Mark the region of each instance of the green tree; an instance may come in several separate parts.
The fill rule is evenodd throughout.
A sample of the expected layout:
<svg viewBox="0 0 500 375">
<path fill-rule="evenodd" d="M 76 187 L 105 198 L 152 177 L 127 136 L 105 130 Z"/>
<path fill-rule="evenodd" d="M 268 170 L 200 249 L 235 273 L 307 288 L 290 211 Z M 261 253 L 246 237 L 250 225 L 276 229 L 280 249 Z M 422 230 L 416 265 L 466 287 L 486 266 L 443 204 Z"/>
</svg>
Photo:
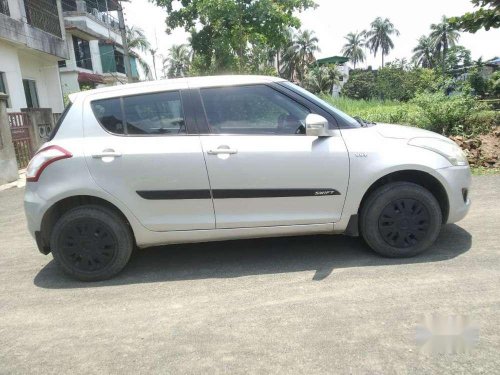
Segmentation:
<svg viewBox="0 0 500 375">
<path fill-rule="evenodd" d="M 304 79 L 308 66 L 312 64 L 315 60 L 314 53 L 320 51 L 318 44 L 318 38 L 314 36 L 314 31 L 306 30 L 302 31 L 300 30 L 292 37 L 292 42 L 284 54 L 284 61 L 285 65 L 294 66 L 287 69 L 292 72 L 291 73 L 292 80 L 297 80 L 300 82 Z"/>
<path fill-rule="evenodd" d="M 425 68 L 432 68 L 434 65 L 434 48 L 432 40 L 430 37 L 423 35 L 418 39 L 418 43 L 416 47 L 412 50 L 413 54 L 412 61 L 418 66 Z"/>
<path fill-rule="evenodd" d="M 487 93 L 489 88 L 488 81 L 483 76 L 477 67 L 475 67 L 468 71 L 467 79 L 472 89 L 474 94 L 484 97 Z"/>
<path fill-rule="evenodd" d="M 363 48 L 365 44 L 365 36 L 367 32 L 363 31 L 358 33 L 351 32 L 344 37 L 348 41 L 343 47 L 341 51 L 345 57 L 348 57 L 353 64 L 354 69 L 356 68 L 356 64 L 360 62 L 365 62 L 365 54 Z"/>
<path fill-rule="evenodd" d="M 379 50 L 381 51 L 382 67 L 384 66 L 384 56 L 389 54 L 390 50 L 394 48 L 394 44 L 391 38 L 392 35 L 399 36 L 399 31 L 395 27 L 393 23 L 387 18 L 383 19 L 381 17 L 377 17 L 371 24 L 371 28 L 366 34 L 367 38 L 367 45 L 371 51 L 376 56 Z"/>
<path fill-rule="evenodd" d="M 484 28 L 485 30 L 489 30 L 491 28 L 500 28 L 500 1 L 496 0 L 471 0 L 471 1 L 475 7 L 479 7 L 479 9 L 473 12 L 469 12 L 459 17 L 453 17 L 449 20 L 452 25 L 453 26 L 464 31 L 474 33 L 480 29 Z"/>
<path fill-rule="evenodd" d="M 350 98 L 355 99 L 359 99 L 368 100 L 374 98 L 376 94 L 376 89 L 375 76 L 372 71 L 367 71 L 353 70 L 350 75 L 348 81 L 344 85 L 342 89 L 342 94 Z"/>
<path fill-rule="evenodd" d="M 441 56 L 441 61 L 443 76 L 446 68 L 446 58 L 449 48 L 455 46 L 459 39 L 460 35 L 449 22 L 445 16 L 442 16 L 441 22 L 437 24 L 432 24 L 430 38 L 431 38 L 435 53 Z"/>
<path fill-rule="evenodd" d="M 138 52 L 147 52 L 151 46 L 144 33 L 142 29 L 134 27 L 131 27 L 126 29 L 126 34 L 128 49 L 128 53 L 133 53 L 136 57 L 144 72 L 147 78 L 151 78 L 151 70 L 149 65 L 142 57 Z"/>
<path fill-rule="evenodd" d="M 464 73 L 472 66 L 471 51 L 464 47 L 459 45 L 454 46 L 449 48 L 444 62 L 446 72 L 451 76 L 456 78 L 457 77 Z"/>
<path fill-rule="evenodd" d="M 174 45 L 169 49 L 167 58 L 163 62 L 163 70 L 168 78 L 177 78 L 187 76 L 189 71 L 191 61 L 190 60 L 190 52 L 188 46 L 185 44 L 181 44 L 179 45 Z"/>
<path fill-rule="evenodd" d="M 168 32 L 175 28 L 181 27 L 191 33 L 191 46 L 195 55 L 194 66 L 201 72 L 217 73 L 222 72 L 238 71 L 242 72 L 246 69 L 248 57 L 248 51 L 252 49 L 252 43 L 257 41 L 276 49 L 283 45 L 285 32 L 289 27 L 297 28 L 301 25 L 296 13 L 316 5 L 313 0 L 267 0 L 263 1 L 241 0 L 150 0 L 166 9 L 168 14 L 166 22 Z"/>
<path fill-rule="evenodd" d="M 491 93 L 494 98 L 500 98 L 500 71 L 495 71 L 497 72 L 493 73 L 490 79 L 489 83 L 491 87 L 492 92 Z"/>
<path fill-rule="evenodd" d="M 331 65 L 315 66 L 310 69 L 306 74 L 302 83 L 303 83 L 304 88 L 314 93 L 332 94 L 331 93 L 334 85 L 339 84 L 341 75 L 335 64 L 329 64 Z"/>
</svg>

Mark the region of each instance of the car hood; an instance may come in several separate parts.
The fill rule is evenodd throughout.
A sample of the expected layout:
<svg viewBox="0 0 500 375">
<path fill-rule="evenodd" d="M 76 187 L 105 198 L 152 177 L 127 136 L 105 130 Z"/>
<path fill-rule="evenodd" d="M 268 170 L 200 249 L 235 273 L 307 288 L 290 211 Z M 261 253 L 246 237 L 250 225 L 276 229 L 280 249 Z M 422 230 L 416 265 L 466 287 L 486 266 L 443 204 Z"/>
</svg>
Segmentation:
<svg viewBox="0 0 500 375">
<path fill-rule="evenodd" d="M 414 127 L 408 126 L 390 124 L 386 124 L 378 123 L 375 127 L 376 131 L 381 135 L 386 138 L 406 139 L 410 139 L 418 137 L 429 138 L 435 138 L 443 140 L 450 141 L 449 139 L 445 137 L 434 132 Z"/>
</svg>

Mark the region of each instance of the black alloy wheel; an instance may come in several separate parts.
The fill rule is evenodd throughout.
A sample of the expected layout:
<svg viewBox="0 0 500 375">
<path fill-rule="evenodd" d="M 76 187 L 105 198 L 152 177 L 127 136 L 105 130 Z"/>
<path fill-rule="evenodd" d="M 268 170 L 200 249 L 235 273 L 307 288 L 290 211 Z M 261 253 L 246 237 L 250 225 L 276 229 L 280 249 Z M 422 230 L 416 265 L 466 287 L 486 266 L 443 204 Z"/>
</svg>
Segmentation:
<svg viewBox="0 0 500 375">
<path fill-rule="evenodd" d="M 117 252 L 118 242 L 113 232 L 107 224 L 98 220 L 89 218 L 81 218 L 64 227 L 59 238 L 59 245 L 62 257 L 76 269 L 86 272 L 99 271 L 109 265 L 113 260 Z"/>
<path fill-rule="evenodd" d="M 95 281 L 109 279 L 121 271 L 128 262 L 135 245 L 134 238 L 130 226 L 119 212 L 102 206 L 94 205 L 83 205 L 72 209 L 62 215 L 57 221 L 52 231 L 50 241 L 50 248 L 54 258 L 64 272 L 77 279 L 85 281 Z"/>
<path fill-rule="evenodd" d="M 415 245 L 420 241 L 425 238 L 429 227 L 430 219 L 428 210 L 421 202 L 414 199 L 397 199 L 386 206 L 383 210 L 379 218 L 378 226 L 381 234 L 385 241 L 390 245 L 399 248 L 407 248 Z"/>
</svg>

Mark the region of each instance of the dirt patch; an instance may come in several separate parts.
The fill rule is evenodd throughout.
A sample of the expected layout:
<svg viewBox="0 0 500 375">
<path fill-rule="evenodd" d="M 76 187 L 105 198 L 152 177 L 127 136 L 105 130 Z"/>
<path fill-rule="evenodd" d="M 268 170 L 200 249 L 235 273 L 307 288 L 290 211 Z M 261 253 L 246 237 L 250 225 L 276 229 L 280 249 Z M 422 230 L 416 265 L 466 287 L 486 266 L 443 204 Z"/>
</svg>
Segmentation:
<svg viewBox="0 0 500 375">
<path fill-rule="evenodd" d="M 465 151 L 470 165 L 473 166 L 480 166 L 488 168 L 500 168 L 500 127 L 488 134 L 483 135 L 470 139 L 460 136 L 455 136 L 449 137 L 454 141 Z"/>
</svg>

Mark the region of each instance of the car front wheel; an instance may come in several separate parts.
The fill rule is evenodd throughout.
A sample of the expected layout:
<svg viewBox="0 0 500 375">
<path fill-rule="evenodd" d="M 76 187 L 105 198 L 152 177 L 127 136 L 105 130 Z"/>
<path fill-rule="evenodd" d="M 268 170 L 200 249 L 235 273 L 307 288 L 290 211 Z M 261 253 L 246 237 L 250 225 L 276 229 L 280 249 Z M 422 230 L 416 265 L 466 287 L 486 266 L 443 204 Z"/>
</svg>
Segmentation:
<svg viewBox="0 0 500 375">
<path fill-rule="evenodd" d="M 383 186 L 371 193 L 362 208 L 360 218 L 360 228 L 362 237 L 372 249 L 383 256 L 392 257 L 409 257 L 414 256 L 428 249 L 435 241 L 439 234 L 442 224 L 442 213 L 438 202 L 431 192 L 419 185 L 407 182 L 395 182 Z"/>
<path fill-rule="evenodd" d="M 64 272 L 75 278 L 85 281 L 96 281 L 111 278 L 122 270 L 129 260 L 134 246 L 132 235 L 128 226 L 120 216 L 111 210 L 100 206 L 88 205 L 72 209 L 62 215 L 53 228 L 50 241 L 51 250 L 56 261 L 60 265 Z"/>
</svg>

